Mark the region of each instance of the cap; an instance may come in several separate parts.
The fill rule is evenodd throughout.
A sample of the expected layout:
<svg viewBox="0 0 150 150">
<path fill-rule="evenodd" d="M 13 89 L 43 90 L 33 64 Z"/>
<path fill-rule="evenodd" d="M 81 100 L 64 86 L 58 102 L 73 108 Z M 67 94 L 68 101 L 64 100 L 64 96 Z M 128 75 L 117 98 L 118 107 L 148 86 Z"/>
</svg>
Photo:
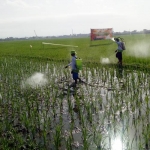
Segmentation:
<svg viewBox="0 0 150 150">
<path fill-rule="evenodd" d="M 119 41 L 119 38 L 114 38 L 115 41 Z"/>
<path fill-rule="evenodd" d="M 76 52 L 77 51 L 73 50 L 72 49 L 71 54 L 76 54 Z"/>
</svg>

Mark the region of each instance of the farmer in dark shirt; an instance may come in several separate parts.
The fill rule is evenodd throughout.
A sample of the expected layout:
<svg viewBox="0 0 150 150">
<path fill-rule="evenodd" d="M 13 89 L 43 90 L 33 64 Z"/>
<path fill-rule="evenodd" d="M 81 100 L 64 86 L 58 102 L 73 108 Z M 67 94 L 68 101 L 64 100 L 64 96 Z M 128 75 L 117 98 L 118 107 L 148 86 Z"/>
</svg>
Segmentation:
<svg viewBox="0 0 150 150">
<path fill-rule="evenodd" d="M 122 65 L 122 54 L 123 50 L 122 46 L 122 42 L 120 42 L 118 38 L 116 38 L 114 39 L 117 44 L 118 47 L 116 51 L 115 50 L 116 54 L 116 58 L 118 58 L 118 64 Z"/>
</svg>

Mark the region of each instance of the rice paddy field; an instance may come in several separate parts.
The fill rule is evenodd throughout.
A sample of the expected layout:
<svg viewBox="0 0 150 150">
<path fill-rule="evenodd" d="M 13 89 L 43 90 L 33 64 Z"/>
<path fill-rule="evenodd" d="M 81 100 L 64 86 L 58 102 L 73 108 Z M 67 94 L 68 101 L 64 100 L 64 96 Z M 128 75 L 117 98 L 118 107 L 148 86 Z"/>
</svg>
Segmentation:
<svg viewBox="0 0 150 150">
<path fill-rule="evenodd" d="M 150 148 L 150 83 L 150 73 L 149 69 L 150 65 L 150 34 L 145 35 L 130 35 L 122 36 L 126 43 L 126 49 L 123 53 L 123 66 L 119 66 L 115 57 L 116 44 L 112 40 L 100 41 L 92 41 L 88 38 L 52 39 L 16 41 L 8 41 L 0 42 L 0 136 L 0 149 L 3 150 L 149 150 Z M 81 78 L 84 82 L 78 83 L 76 87 L 70 86 L 73 82 L 70 68 L 63 68 L 70 62 L 70 50 L 76 50 L 78 57 L 82 58 L 83 64 L 82 70 L 79 73 Z M 77 48 L 61 46 L 48 45 L 42 45 L 42 42 L 78 46 Z"/>
</svg>

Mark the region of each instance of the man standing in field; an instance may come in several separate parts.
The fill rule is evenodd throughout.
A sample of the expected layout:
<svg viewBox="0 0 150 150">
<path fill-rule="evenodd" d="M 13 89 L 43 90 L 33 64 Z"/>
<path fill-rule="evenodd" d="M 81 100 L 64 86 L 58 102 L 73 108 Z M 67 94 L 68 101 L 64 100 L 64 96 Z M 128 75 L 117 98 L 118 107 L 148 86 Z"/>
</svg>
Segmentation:
<svg viewBox="0 0 150 150">
<path fill-rule="evenodd" d="M 118 47 L 116 51 L 115 50 L 116 54 L 116 58 L 118 58 L 118 64 L 122 65 L 122 54 L 123 50 L 122 46 L 122 42 L 120 42 L 118 38 L 114 38 L 115 42 L 116 42 Z"/>
<path fill-rule="evenodd" d="M 77 56 L 76 58 L 76 53 L 73 49 L 71 52 L 71 54 L 72 58 L 70 63 L 66 66 L 64 67 L 67 68 L 69 66 L 71 66 L 71 71 L 73 80 L 75 81 L 75 86 L 77 83 L 77 79 L 78 79 L 80 83 L 81 81 L 81 79 L 79 77 L 78 72 L 79 74 L 79 69 L 77 67 L 76 62 Z"/>
</svg>

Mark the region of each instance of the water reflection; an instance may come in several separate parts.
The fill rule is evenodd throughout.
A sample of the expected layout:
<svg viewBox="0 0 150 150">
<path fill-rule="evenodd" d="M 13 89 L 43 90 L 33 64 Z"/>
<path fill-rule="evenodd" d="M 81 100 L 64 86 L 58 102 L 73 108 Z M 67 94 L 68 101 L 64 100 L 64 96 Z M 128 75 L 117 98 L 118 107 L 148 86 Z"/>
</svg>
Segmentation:
<svg viewBox="0 0 150 150">
<path fill-rule="evenodd" d="M 88 81 L 87 79 L 88 84 L 82 84 L 78 85 L 77 97 L 79 93 L 85 98 L 80 101 L 84 104 L 79 107 L 75 104 L 73 110 L 77 115 L 79 111 L 81 113 L 78 117 L 79 120 L 81 120 L 80 125 L 81 126 L 86 124 L 86 129 L 90 128 L 91 131 L 86 130 L 91 136 L 95 132 L 95 136 L 94 134 L 93 137 L 100 137 L 100 140 L 96 141 L 91 145 L 91 149 L 95 150 L 95 144 L 97 147 L 97 149 L 101 149 L 120 150 L 125 150 L 130 149 L 135 150 L 139 150 L 138 144 L 143 142 L 142 138 L 137 138 L 144 133 L 138 132 L 142 130 L 143 126 L 140 125 L 140 119 L 138 122 L 137 120 L 139 109 L 142 114 L 145 115 L 145 110 L 143 110 L 138 106 L 146 107 L 147 110 L 147 106 L 145 106 L 145 102 L 140 100 L 139 97 L 145 98 L 145 91 L 149 89 L 148 86 L 146 87 L 144 82 L 140 84 L 142 88 L 138 87 L 139 81 L 143 77 L 147 79 L 147 75 L 140 72 L 133 71 L 127 73 L 125 69 L 121 65 L 117 68 L 108 70 L 104 68 L 102 71 L 97 70 L 89 71 L 89 70 L 81 73 L 85 76 L 81 77 L 88 76 Z M 102 125 L 107 132 L 102 132 L 97 126 L 96 131 L 90 127 L 91 125 L 96 126 L 97 121 L 101 127 Z M 136 92 L 137 88 L 142 91 L 140 93 Z M 108 130 L 108 121 L 109 123 L 110 128 Z M 148 80 L 143 80 L 146 82 Z M 134 119 L 132 118 L 134 114 Z M 100 112 L 99 114 L 96 112 Z"/>
<path fill-rule="evenodd" d="M 27 123 L 27 129 L 38 121 L 37 129 L 47 133 L 47 132 L 51 133 L 51 137 L 49 137 L 45 134 L 46 141 L 52 141 L 45 143 L 54 149 L 54 146 L 52 145 L 55 134 L 56 126 L 62 125 L 61 132 L 66 139 L 66 143 L 76 148 L 73 149 L 83 149 L 83 144 L 85 149 L 93 150 L 99 149 L 112 150 L 141 150 L 143 146 L 149 148 L 149 135 L 146 134 L 150 132 L 150 113 L 149 109 L 150 105 L 149 101 L 150 89 L 150 79 L 148 73 L 144 73 L 139 71 L 132 71 L 127 73 L 125 69 L 121 67 L 115 68 L 87 68 L 80 73 L 86 83 L 80 83 L 77 87 L 69 86 L 72 82 L 70 72 L 62 70 L 62 65 L 47 65 L 46 69 L 41 65 L 41 70 L 46 70 L 45 72 L 48 84 L 43 87 L 38 89 L 30 89 L 25 91 L 21 91 L 22 95 L 17 95 L 17 91 L 14 85 L 20 85 L 19 80 L 21 80 L 23 74 L 26 74 L 26 69 L 16 69 L 22 71 L 22 75 L 15 71 L 7 72 L 7 76 L 2 76 L 3 78 L 1 86 L 0 103 L 4 107 L 2 111 L 3 113 L 4 111 L 6 101 L 10 105 L 11 100 L 16 100 L 17 97 L 19 103 L 16 101 L 12 101 L 13 110 L 9 105 L 10 112 L 15 112 L 14 117 L 18 117 L 25 118 L 26 111 L 28 110 L 28 114 L 33 117 L 32 123 L 31 125 L 27 115 L 26 119 Z M 25 68 L 32 68 L 29 70 L 33 70 L 32 66 L 35 67 L 35 64 L 28 64 L 27 61 Z M 39 69 L 39 62 L 35 70 L 35 71 Z M 60 148 L 66 149 L 66 144 Z M 5 70 L 1 70 L 2 74 Z M 29 75 L 33 74 L 29 71 Z M 2 112 L 0 116 L 4 116 Z M 140 149 L 138 145 L 142 145 Z M 23 109 L 20 111 L 21 106 Z M 25 123 L 20 121 L 19 123 Z"/>
<path fill-rule="evenodd" d="M 111 150 L 123 150 L 123 144 L 121 140 L 121 137 L 117 137 L 113 139 L 112 140 Z"/>
</svg>

